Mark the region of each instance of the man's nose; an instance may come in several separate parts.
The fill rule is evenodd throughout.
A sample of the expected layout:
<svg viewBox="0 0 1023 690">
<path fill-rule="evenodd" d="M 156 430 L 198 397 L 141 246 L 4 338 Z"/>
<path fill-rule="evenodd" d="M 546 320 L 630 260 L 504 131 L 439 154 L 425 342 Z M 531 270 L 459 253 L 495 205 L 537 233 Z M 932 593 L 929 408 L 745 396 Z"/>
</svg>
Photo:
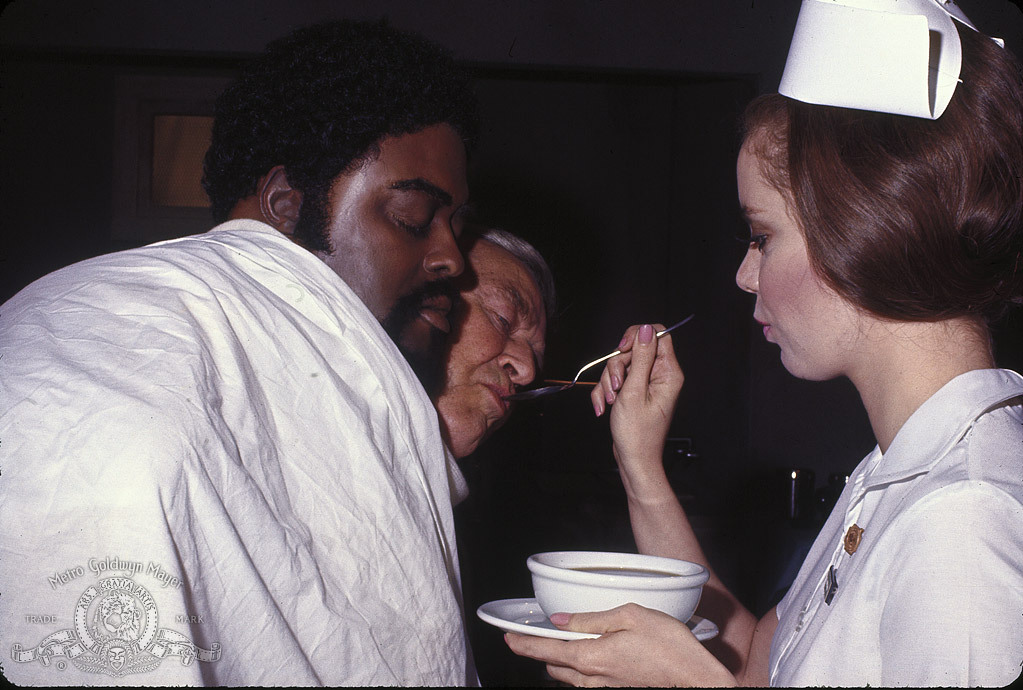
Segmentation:
<svg viewBox="0 0 1023 690">
<path fill-rule="evenodd" d="M 510 342 L 502 354 L 500 364 L 508 374 L 511 381 L 518 386 L 526 385 L 533 381 L 537 373 L 537 368 L 532 349 L 524 343 Z"/>
<path fill-rule="evenodd" d="M 454 234 L 446 228 L 437 232 L 430 249 L 425 258 L 424 265 L 427 271 L 442 277 L 455 277 L 462 273 L 465 265 L 464 258 L 458 246 Z"/>
</svg>

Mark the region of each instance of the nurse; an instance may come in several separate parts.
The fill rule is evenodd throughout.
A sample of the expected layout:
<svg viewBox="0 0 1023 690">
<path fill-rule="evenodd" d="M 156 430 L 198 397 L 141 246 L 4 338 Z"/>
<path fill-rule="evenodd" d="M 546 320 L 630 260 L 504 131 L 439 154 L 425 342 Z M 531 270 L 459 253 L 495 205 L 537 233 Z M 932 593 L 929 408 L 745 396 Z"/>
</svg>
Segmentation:
<svg viewBox="0 0 1023 690">
<path fill-rule="evenodd" d="M 861 394 L 878 446 L 858 465 L 783 601 L 758 620 L 712 574 L 697 613 L 719 625 L 721 637 L 705 647 L 676 619 L 633 604 L 606 612 L 550 616 L 560 629 L 602 634 L 601 638 L 571 642 L 507 634 L 513 652 L 545 661 L 554 679 L 577 685 L 941 685 L 1006 685 L 1020 675 L 1023 641 L 1023 376 L 994 366 L 989 325 L 1023 297 L 1023 93 L 1019 63 L 994 40 L 977 32 L 955 6 L 934 0 L 858 3 L 804 0 L 779 94 L 759 98 L 748 107 L 737 171 L 739 199 L 751 229 L 750 246 L 736 276 L 738 286 L 756 297 L 754 315 L 790 373 L 811 381 L 847 376 Z M 610 423 L 639 551 L 709 564 L 663 472 L 662 446 L 683 379 L 668 338 L 654 339 L 655 325 L 631 327 L 623 340 L 628 353 L 610 362 L 591 398 L 598 415 L 611 408 Z"/>
</svg>

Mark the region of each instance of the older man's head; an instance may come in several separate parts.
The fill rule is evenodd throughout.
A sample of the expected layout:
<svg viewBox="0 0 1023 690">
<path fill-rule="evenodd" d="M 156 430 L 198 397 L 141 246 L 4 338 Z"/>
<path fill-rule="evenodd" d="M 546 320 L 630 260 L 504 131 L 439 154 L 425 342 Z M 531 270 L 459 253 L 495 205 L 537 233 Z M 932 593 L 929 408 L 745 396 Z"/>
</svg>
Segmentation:
<svg viewBox="0 0 1023 690">
<path fill-rule="evenodd" d="M 554 308 L 554 288 L 549 269 L 537 251 L 523 240 L 504 231 L 491 229 L 472 234 L 466 251 L 467 269 L 459 280 L 461 304 L 453 320 L 452 338 L 447 362 L 445 382 L 440 393 L 434 396 L 444 437 L 456 457 L 465 457 L 506 420 L 510 413 L 510 405 L 502 397 L 531 382 L 542 365 L 547 324 Z"/>
</svg>

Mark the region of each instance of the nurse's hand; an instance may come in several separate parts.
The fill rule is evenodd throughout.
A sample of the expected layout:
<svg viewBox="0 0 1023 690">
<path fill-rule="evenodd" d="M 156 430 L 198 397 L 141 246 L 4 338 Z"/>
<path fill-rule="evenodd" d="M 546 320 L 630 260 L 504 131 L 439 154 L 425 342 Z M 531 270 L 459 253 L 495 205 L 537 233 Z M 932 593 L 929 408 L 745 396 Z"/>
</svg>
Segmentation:
<svg viewBox="0 0 1023 690">
<path fill-rule="evenodd" d="M 618 347 L 624 353 L 609 360 L 599 381 L 591 393 L 591 401 L 598 417 L 604 413 L 609 405 L 613 405 L 610 423 L 616 458 L 628 468 L 630 464 L 652 462 L 660 469 L 664 444 L 684 377 L 675 356 L 670 333 L 656 339 L 653 334 L 664 326 L 658 325 L 630 326 Z"/>
<path fill-rule="evenodd" d="M 693 635 L 688 627 L 666 614 L 632 604 L 603 612 L 571 614 L 557 613 L 550 620 L 560 629 L 601 634 L 601 638 L 572 641 L 565 641 L 509 633 L 505 635 L 506 642 L 515 653 L 545 662 L 549 674 L 556 680 L 578 686 L 651 686 L 655 687 L 688 686 L 736 686 L 736 680 Z"/>
</svg>

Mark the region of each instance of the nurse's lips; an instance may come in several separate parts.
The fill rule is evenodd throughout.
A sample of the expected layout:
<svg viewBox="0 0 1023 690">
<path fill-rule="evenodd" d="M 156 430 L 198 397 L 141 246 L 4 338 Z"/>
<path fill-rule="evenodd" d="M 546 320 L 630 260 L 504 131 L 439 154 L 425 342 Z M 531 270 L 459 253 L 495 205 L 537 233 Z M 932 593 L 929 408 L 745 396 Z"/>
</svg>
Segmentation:
<svg viewBox="0 0 1023 690">
<path fill-rule="evenodd" d="M 452 306 L 452 300 L 448 296 L 442 295 L 427 298 L 420 304 L 419 316 L 433 327 L 445 333 L 450 332 L 450 323 L 447 317 L 451 310 Z"/>
</svg>

